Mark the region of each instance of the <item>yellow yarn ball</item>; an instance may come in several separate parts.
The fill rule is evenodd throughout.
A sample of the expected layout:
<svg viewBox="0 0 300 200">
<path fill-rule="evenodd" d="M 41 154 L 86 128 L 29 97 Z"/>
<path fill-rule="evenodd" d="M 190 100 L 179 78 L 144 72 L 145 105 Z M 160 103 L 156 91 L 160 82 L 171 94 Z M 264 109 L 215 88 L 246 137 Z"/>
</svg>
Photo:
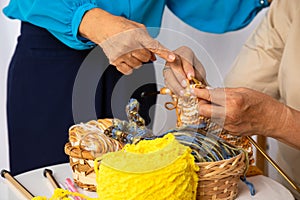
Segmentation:
<svg viewBox="0 0 300 200">
<path fill-rule="evenodd" d="M 194 158 L 191 154 L 191 149 L 179 143 L 171 133 L 161 138 L 150 140 L 144 140 L 135 145 L 126 145 L 121 151 L 108 153 L 102 157 L 100 166 L 96 159 L 95 168 L 97 179 L 97 191 L 99 199 L 104 200 L 157 200 L 191 200 L 196 199 L 198 177 L 196 173 L 199 169 L 194 162 Z"/>
</svg>

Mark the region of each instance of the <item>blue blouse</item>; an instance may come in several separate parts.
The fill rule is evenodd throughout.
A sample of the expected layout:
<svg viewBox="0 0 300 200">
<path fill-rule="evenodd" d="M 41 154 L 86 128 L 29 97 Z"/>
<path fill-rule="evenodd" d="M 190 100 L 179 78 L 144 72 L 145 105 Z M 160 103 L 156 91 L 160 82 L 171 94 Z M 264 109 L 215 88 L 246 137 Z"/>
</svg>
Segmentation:
<svg viewBox="0 0 300 200">
<path fill-rule="evenodd" d="M 182 20 L 189 25 L 202 31 L 217 33 L 223 33 L 227 31 L 237 30 L 247 25 L 256 15 L 262 9 L 270 4 L 266 0 L 47 0 L 11 0 L 8 6 L 3 9 L 4 14 L 10 18 L 17 19 L 45 28 L 66 45 L 78 50 L 91 48 L 95 46 L 94 42 L 88 41 L 78 35 L 78 28 L 85 12 L 96 7 L 103 9 L 115 15 L 125 17 L 129 19 L 143 24 L 147 27 L 160 27 L 163 13 L 165 6 L 168 6 L 171 11 Z"/>
</svg>

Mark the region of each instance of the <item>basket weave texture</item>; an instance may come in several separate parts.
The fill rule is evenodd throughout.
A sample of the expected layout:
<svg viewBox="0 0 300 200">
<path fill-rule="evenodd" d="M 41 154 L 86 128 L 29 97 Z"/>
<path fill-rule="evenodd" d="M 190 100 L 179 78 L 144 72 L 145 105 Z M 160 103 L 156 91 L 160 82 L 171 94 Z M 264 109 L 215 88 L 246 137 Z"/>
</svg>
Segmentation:
<svg viewBox="0 0 300 200">
<path fill-rule="evenodd" d="M 79 146 L 72 147 L 71 143 L 66 143 L 64 149 L 66 154 L 69 155 L 71 169 L 72 169 L 73 178 L 75 183 L 80 187 L 85 190 L 92 191 L 96 191 L 96 175 L 94 171 L 94 160 L 95 158 L 90 151 L 84 150 L 82 148 L 81 150 Z"/>
<path fill-rule="evenodd" d="M 232 200 L 236 198 L 238 193 L 238 182 L 240 181 L 240 177 L 245 171 L 247 167 L 247 162 L 248 162 L 246 158 L 245 153 L 240 153 L 240 154 L 232 158 L 215 162 L 203 162 L 197 163 L 200 169 L 198 172 L 199 181 L 197 191 L 197 200 Z"/>
<path fill-rule="evenodd" d="M 242 176 L 245 171 L 247 167 L 247 161 L 245 153 L 241 152 L 240 154 L 232 158 L 215 162 L 203 162 L 197 163 L 200 169 L 197 174 L 198 174 L 197 200 L 232 200 L 236 198 L 238 193 L 238 183 L 240 180 L 240 176 Z M 91 191 L 96 191 L 96 175 L 94 171 L 94 161 L 95 157 L 89 151 L 83 150 L 78 147 L 72 147 L 70 143 L 65 144 L 65 152 L 70 158 L 70 165 L 72 170 L 74 182 L 80 187 L 86 190 Z"/>
</svg>

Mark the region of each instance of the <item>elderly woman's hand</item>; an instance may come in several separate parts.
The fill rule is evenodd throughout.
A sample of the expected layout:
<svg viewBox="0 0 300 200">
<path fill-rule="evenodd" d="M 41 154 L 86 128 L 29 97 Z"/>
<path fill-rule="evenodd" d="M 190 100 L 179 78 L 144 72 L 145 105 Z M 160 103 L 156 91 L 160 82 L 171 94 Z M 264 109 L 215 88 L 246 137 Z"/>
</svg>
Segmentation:
<svg viewBox="0 0 300 200">
<path fill-rule="evenodd" d="M 185 46 L 182 46 L 175 50 L 176 57 L 175 61 L 171 62 L 167 62 L 165 67 L 163 71 L 163 73 L 165 81 L 165 85 L 174 93 L 182 96 L 184 92 L 184 89 L 187 85 L 186 79 L 190 80 L 192 76 L 193 77 L 194 77 L 198 80 L 207 85 L 206 80 L 206 73 L 201 63 L 197 58 L 194 53 L 191 49 Z"/>
<path fill-rule="evenodd" d="M 224 125 L 224 128 L 233 134 L 238 135 L 249 135 L 258 134 L 268 136 L 272 136 L 283 128 L 286 122 L 287 112 L 286 106 L 273 98 L 263 93 L 247 88 L 218 88 L 214 89 L 193 89 L 193 93 L 199 98 L 207 101 L 200 101 L 210 103 L 203 103 L 199 104 L 199 114 L 211 118 L 222 125 Z"/>
<path fill-rule="evenodd" d="M 110 63 L 116 66 L 118 70 L 124 74 L 130 74 L 135 69 L 139 68 L 143 63 L 156 60 L 155 54 L 170 62 L 174 61 L 175 57 L 175 54 L 164 47 L 157 41 L 152 38 L 148 33 L 144 25 L 127 19 L 123 17 L 115 16 L 99 8 L 95 8 L 87 12 L 84 16 L 80 25 L 79 30 L 80 35 L 100 45 L 108 58 Z"/>
<path fill-rule="evenodd" d="M 210 118 L 221 125 L 224 125 L 224 128 L 234 135 L 262 135 L 275 138 L 293 147 L 300 149 L 300 111 L 294 109 L 261 92 L 246 88 L 218 88 L 216 89 L 193 89 L 193 92 L 196 96 L 205 101 L 200 101 L 199 106 L 199 114 Z"/>
</svg>

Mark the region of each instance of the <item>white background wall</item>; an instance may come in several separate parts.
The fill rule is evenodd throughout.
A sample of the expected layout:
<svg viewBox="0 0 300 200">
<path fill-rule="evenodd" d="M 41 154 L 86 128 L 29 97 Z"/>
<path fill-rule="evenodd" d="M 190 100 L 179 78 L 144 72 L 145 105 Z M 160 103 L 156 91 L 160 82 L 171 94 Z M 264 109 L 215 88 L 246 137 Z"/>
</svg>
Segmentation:
<svg viewBox="0 0 300 200">
<path fill-rule="evenodd" d="M 8 0 L 0 0 L 0 7 L 1 10 L 0 15 L 0 169 L 8 169 L 9 165 L 8 164 L 8 140 L 7 136 L 6 113 L 6 80 L 9 61 L 14 50 L 19 32 L 20 23 L 17 21 L 8 20 L 3 14 L 2 11 L 3 7 L 8 4 Z"/>
<path fill-rule="evenodd" d="M 216 68 L 212 71 L 208 70 L 208 79 L 213 86 L 220 86 L 222 82 L 222 78 L 226 75 L 232 63 L 239 51 L 242 45 L 251 32 L 258 24 L 265 12 L 261 12 L 249 26 L 241 30 L 220 35 L 204 33 L 196 30 L 186 25 L 176 18 L 173 14 L 166 10 L 164 17 L 163 24 L 163 28 L 176 29 L 179 33 L 167 31 L 163 31 L 158 38 L 164 45 L 172 49 L 176 48 L 183 45 L 187 45 L 177 38 L 181 35 L 184 37 L 190 37 L 197 42 L 195 48 L 199 47 L 199 43 L 207 52 L 207 53 L 215 63 Z M 19 27 L 20 25 L 18 21 L 7 19 L 2 12 L 0 14 L 0 94 L 0 169 L 4 168 L 9 169 L 8 158 L 8 143 L 7 136 L 6 113 L 6 86 L 7 68 L 15 46 L 19 32 Z M 165 118 L 166 112 L 161 112 L 161 111 L 156 113 L 156 119 L 155 128 L 160 129 L 162 125 L 162 118 Z M 166 121 L 168 126 L 174 126 L 175 118 L 169 116 Z M 277 150 L 275 145 L 271 140 L 271 154 L 273 158 Z M 1 10 L 8 2 L 8 0 L 0 0 L 0 6 Z M 160 97 L 157 103 L 163 105 L 166 100 L 165 97 Z M 160 69 L 157 73 L 159 83 L 163 83 Z M 271 168 L 270 175 L 272 176 L 273 173 Z"/>
</svg>

